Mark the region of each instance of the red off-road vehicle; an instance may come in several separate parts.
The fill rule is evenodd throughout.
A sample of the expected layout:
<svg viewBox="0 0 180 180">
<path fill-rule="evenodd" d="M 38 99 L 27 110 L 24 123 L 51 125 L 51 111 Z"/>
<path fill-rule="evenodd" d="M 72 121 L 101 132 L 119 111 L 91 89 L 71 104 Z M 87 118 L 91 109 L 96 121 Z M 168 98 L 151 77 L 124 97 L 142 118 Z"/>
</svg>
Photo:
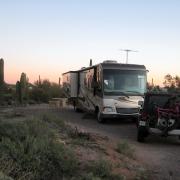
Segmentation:
<svg viewBox="0 0 180 180">
<path fill-rule="evenodd" d="M 148 135 L 152 133 L 155 133 L 165 137 L 172 135 L 175 135 L 180 137 L 180 94 L 157 93 L 156 93 L 146 93 L 145 96 L 144 103 L 140 112 L 138 120 L 137 139 L 139 142 L 143 142 Z"/>
</svg>

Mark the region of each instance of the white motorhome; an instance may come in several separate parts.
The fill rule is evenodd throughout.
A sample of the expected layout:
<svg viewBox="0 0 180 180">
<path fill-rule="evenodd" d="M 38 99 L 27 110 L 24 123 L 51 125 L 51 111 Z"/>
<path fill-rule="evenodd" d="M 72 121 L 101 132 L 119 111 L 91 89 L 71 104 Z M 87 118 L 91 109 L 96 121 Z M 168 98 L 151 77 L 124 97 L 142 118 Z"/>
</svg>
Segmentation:
<svg viewBox="0 0 180 180">
<path fill-rule="evenodd" d="M 79 109 L 84 109 L 90 111 L 94 111 L 97 116 L 97 121 L 102 122 L 107 118 L 116 118 L 124 116 L 137 117 L 139 113 L 140 104 L 142 104 L 143 100 L 144 93 L 146 92 L 147 76 L 146 77 L 147 71 L 145 65 L 129 64 L 122 64 L 115 61 L 105 61 L 102 63 L 85 68 L 83 68 L 77 71 L 70 71 L 63 74 L 63 87 L 68 97 L 72 100 L 76 110 Z"/>
</svg>

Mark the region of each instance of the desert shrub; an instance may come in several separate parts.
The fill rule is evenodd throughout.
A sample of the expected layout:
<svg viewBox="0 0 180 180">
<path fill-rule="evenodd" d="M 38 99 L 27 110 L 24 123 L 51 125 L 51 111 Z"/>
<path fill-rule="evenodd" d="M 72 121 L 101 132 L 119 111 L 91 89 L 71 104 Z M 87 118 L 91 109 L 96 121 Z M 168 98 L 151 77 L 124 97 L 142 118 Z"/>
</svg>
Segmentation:
<svg viewBox="0 0 180 180">
<path fill-rule="evenodd" d="M 134 149 L 125 141 L 121 141 L 123 142 L 119 142 L 117 145 L 116 151 L 120 153 L 125 155 L 130 158 L 135 158 L 134 153 Z"/>
<path fill-rule="evenodd" d="M 1 121 L 0 124 L 0 170 L 6 175 L 11 177 L 15 179 L 38 180 L 61 179 L 64 177 L 71 177 L 76 171 L 77 166 L 77 162 L 71 150 L 66 148 L 65 146 L 57 141 L 53 133 L 46 122 L 40 119 L 33 119 L 29 120 L 16 122 L 5 122 Z"/>
<path fill-rule="evenodd" d="M 91 169 L 92 173 L 98 177 L 102 178 L 109 177 L 111 173 L 112 167 L 110 163 L 108 161 L 104 160 L 98 160 L 100 161 L 96 161 L 92 163 Z"/>
<path fill-rule="evenodd" d="M 1 172 L 0 173 L 0 180 L 14 180 L 12 178 L 5 175 Z"/>
<path fill-rule="evenodd" d="M 55 98 L 60 98 L 65 97 L 64 91 L 63 90 L 59 85 L 59 84 L 51 82 L 47 79 L 45 79 L 41 81 L 36 81 L 33 86 L 31 91 L 29 91 L 29 96 L 30 100 L 35 100 L 33 101 L 41 103 L 43 102 L 47 103 L 50 99 Z"/>
<path fill-rule="evenodd" d="M 32 100 L 39 103 L 45 102 L 43 103 L 48 103 L 48 102 L 50 98 L 48 92 L 41 88 L 35 87 L 33 87 L 33 88 L 29 93 L 30 100 Z"/>
<path fill-rule="evenodd" d="M 88 146 L 88 144 L 94 142 L 94 140 L 90 134 L 91 133 L 81 131 L 77 129 L 77 127 L 74 128 L 70 127 L 67 129 L 67 134 L 70 139 L 71 137 L 71 143 L 77 145 Z"/>
<path fill-rule="evenodd" d="M 102 180 L 100 179 L 102 178 L 98 177 L 91 172 L 87 174 L 86 174 L 79 178 L 81 180 Z"/>
<path fill-rule="evenodd" d="M 64 120 L 60 119 L 59 116 L 49 113 L 45 113 L 42 115 L 40 115 L 40 118 L 44 121 L 51 125 L 52 126 L 54 127 L 52 128 L 57 128 L 61 130 L 68 131 L 66 130 L 72 128 L 70 127 L 66 124 L 65 124 Z"/>
<path fill-rule="evenodd" d="M 100 179 L 107 180 L 124 180 L 125 178 L 123 176 L 115 174 L 112 173 L 113 166 L 112 165 L 109 161 L 103 159 L 99 159 L 101 160 L 93 161 L 90 163 L 88 169 L 87 167 L 88 173 L 81 177 L 82 180 L 102 180 Z"/>
<path fill-rule="evenodd" d="M 139 168 L 135 171 L 137 171 L 136 174 L 135 180 L 147 180 L 151 179 L 150 176 L 150 172 L 149 172 L 145 169 L 141 167 L 142 168 Z"/>
</svg>

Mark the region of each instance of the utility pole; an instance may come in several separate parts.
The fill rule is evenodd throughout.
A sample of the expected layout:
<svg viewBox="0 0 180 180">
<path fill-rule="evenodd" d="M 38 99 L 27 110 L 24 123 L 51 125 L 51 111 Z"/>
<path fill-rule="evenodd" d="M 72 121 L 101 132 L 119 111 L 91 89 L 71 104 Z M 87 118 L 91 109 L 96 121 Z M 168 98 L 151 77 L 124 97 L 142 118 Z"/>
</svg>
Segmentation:
<svg viewBox="0 0 180 180">
<path fill-rule="evenodd" d="M 127 49 L 120 49 L 120 51 L 125 51 L 126 53 L 126 64 L 128 64 L 128 58 L 129 52 L 138 52 L 138 51 Z"/>
</svg>

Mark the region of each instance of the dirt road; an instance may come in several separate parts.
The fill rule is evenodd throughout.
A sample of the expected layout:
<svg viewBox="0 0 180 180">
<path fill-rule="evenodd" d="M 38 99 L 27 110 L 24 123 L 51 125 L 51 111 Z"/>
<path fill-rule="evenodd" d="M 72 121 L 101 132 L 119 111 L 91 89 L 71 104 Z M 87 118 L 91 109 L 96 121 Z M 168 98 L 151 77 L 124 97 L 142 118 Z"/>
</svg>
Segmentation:
<svg viewBox="0 0 180 180">
<path fill-rule="evenodd" d="M 77 113 L 71 108 L 65 108 L 67 109 L 58 110 L 56 113 L 69 123 L 83 130 L 95 133 L 98 133 L 104 136 L 107 136 L 114 141 L 126 140 L 132 144 L 136 151 L 136 155 L 138 159 L 149 166 L 154 172 L 157 176 L 158 179 L 164 179 L 170 180 L 168 179 L 176 180 L 180 179 L 180 141 L 177 137 L 173 137 L 163 138 L 156 136 L 152 136 L 147 139 L 146 143 L 138 143 L 136 140 L 136 126 L 132 121 L 123 119 L 124 120 L 113 120 L 109 121 L 105 124 L 99 124 L 93 116 L 89 114 L 83 113 Z"/>
</svg>

